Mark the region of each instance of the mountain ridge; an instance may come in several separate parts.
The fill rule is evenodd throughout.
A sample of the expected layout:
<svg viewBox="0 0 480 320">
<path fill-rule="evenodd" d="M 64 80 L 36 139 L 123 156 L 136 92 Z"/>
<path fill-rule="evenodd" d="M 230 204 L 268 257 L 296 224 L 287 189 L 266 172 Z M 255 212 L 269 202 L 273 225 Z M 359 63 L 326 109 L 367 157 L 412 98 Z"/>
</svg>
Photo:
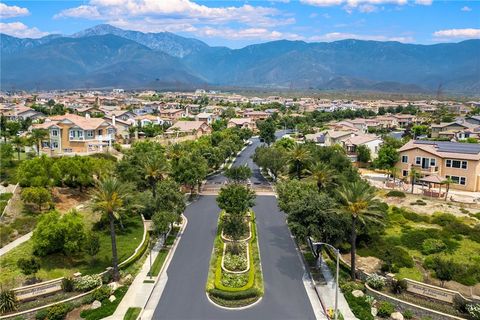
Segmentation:
<svg viewBox="0 0 480 320">
<path fill-rule="evenodd" d="M 391 91 L 398 92 L 435 92 L 438 88 L 455 93 L 476 93 L 480 85 L 480 40 L 473 39 L 454 43 L 442 43 L 429 45 L 407 44 L 391 41 L 386 42 L 350 39 L 331 42 L 312 42 L 280 40 L 246 46 L 242 48 L 212 47 L 197 39 L 179 36 L 169 32 L 147 33 L 126 30 L 103 24 L 82 31 L 69 36 L 52 35 L 38 39 L 22 39 L 0 34 L 1 65 L 3 70 L 1 75 L 2 87 L 14 87 L 30 89 L 37 86 L 35 82 L 43 83 L 45 89 L 85 87 L 84 83 L 100 87 L 118 86 L 127 88 L 160 87 L 168 84 L 177 87 L 194 87 L 199 85 L 266 88 L 357 90 Z M 46 79 L 46 74 L 54 74 L 58 79 Z M 31 73 L 24 72 L 26 66 L 30 67 Z M 115 81 L 107 77 L 110 72 Z M 13 62 L 18 68 L 10 67 Z"/>
</svg>

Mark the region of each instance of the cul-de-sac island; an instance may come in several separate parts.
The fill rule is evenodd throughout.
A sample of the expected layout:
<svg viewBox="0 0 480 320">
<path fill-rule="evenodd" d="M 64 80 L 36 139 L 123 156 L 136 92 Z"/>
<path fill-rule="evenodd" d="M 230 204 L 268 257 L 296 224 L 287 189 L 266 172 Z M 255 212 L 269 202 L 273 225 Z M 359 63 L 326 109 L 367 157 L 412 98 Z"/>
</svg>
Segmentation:
<svg viewBox="0 0 480 320">
<path fill-rule="evenodd" d="M 6 1 L 0 3 L 0 320 L 150 320 L 480 320 L 480 3 L 473 1 L 387 0 L 214 1 L 179 0 Z"/>
</svg>

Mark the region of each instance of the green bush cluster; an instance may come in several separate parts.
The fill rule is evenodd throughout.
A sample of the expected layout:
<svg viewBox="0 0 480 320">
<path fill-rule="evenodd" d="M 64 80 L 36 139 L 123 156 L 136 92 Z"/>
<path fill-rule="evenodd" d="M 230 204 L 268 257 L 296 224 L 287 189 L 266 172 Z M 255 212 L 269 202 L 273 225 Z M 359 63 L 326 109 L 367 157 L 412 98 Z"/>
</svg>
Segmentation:
<svg viewBox="0 0 480 320">
<path fill-rule="evenodd" d="M 377 315 L 382 318 L 388 318 L 395 310 L 394 305 L 389 302 L 384 301 L 380 303 L 378 307 L 378 311 Z"/>
<path fill-rule="evenodd" d="M 389 191 L 386 195 L 388 197 L 394 197 L 405 198 L 406 196 L 404 192 L 397 190 L 391 190 L 393 191 Z"/>
<path fill-rule="evenodd" d="M 101 277 L 97 275 L 87 275 L 74 279 L 73 282 L 74 288 L 77 292 L 78 291 L 86 292 L 95 288 L 101 285 L 102 283 Z"/>
<path fill-rule="evenodd" d="M 374 320 L 374 318 L 371 313 L 371 306 L 369 302 L 364 298 L 366 297 L 356 297 L 352 295 L 351 291 L 345 291 L 343 287 L 342 286 L 342 290 L 350 308 L 355 316 L 359 319 L 366 320 Z"/>
<path fill-rule="evenodd" d="M 94 300 L 103 301 L 109 298 L 111 294 L 111 288 L 107 285 L 103 285 L 103 286 L 94 291 L 92 295 L 94 299 Z"/>
<path fill-rule="evenodd" d="M 107 299 L 103 301 L 101 307 L 97 309 L 91 310 L 86 310 L 82 311 L 80 315 L 83 319 L 88 320 L 99 320 L 107 317 L 113 314 L 124 296 L 128 290 L 128 286 L 123 286 L 116 290 L 113 294 L 116 298 L 112 303 Z"/>
<path fill-rule="evenodd" d="M 61 303 L 63 304 L 58 304 L 42 310 L 36 313 L 35 318 L 37 320 L 63 320 L 68 313 L 72 310 L 73 310 L 73 305 L 68 303 Z"/>
</svg>

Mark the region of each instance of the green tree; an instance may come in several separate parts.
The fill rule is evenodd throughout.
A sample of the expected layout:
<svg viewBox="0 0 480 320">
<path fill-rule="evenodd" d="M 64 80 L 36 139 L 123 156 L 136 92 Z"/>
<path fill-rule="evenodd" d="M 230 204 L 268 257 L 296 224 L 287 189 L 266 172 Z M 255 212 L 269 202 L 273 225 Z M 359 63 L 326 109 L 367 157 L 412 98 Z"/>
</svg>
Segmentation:
<svg viewBox="0 0 480 320">
<path fill-rule="evenodd" d="M 311 160 L 311 155 L 309 150 L 304 145 L 298 144 L 289 152 L 289 162 L 291 167 L 291 171 L 294 172 L 297 179 L 301 179 L 303 172 L 310 162 Z"/>
<path fill-rule="evenodd" d="M 236 113 L 234 108 L 233 107 L 229 107 L 225 109 L 224 109 L 221 114 L 221 118 L 224 119 L 229 119 L 234 118 L 236 117 Z"/>
<path fill-rule="evenodd" d="M 11 144 L 15 146 L 15 150 L 17 151 L 17 160 L 20 161 L 20 155 L 22 151 L 22 149 L 26 144 L 25 138 L 19 136 L 15 136 L 15 137 L 11 139 Z"/>
<path fill-rule="evenodd" d="M 172 224 L 176 221 L 177 217 L 174 212 L 162 211 L 158 211 L 153 215 L 152 219 L 155 229 L 160 236 L 161 234 L 164 238 L 164 242 L 166 240 L 166 236 Z"/>
<path fill-rule="evenodd" d="M 118 260 L 115 225 L 115 221 L 120 219 L 122 210 L 131 190 L 127 185 L 113 177 L 109 177 L 98 182 L 96 189 L 92 192 L 92 207 L 93 211 L 98 212 L 106 216 L 109 221 L 111 242 L 112 256 L 113 277 L 114 281 L 118 281 L 120 277 L 118 264 Z"/>
<path fill-rule="evenodd" d="M 414 168 L 411 168 L 409 175 L 411 183 L 411 192 L 413 195 L 414 191 L 414 186 L 418 178 L 419 179 L 420 177 L 420 172 L 418 172 L 418 170 Z"/>
<path fill-rule="evenodd" d="M 449 259 L 449 260 L 441 258 L 437 256 L 437 257 L 434 258 L 433 269 L 435 273 L 436 278 L 438 278 L 441 282 L 441 286 L 444 287 L 445 282 L 450 281 L 452 280 L 456 272 L 457 267 L 453 260 Z"/>
<path fill-rule="evenodd" d="M 414 125 L 411 129 L 411 130 L 413 134 L 413 139 L 417 139 L 417 137 L 423 135 L 427 134 L 429 130 L 429 126 L 423 125 Z"/>
<path fill-rule="evenodd" d="M 147 183 L 151 188 L 152 194 L 155 199 L 156 197 L 156 189 L 157 183 L 163 179 L 168 175 L 169 171 L 169 166 L 167 161 L 164 155 L 159 153 L 156 153 L 152 155 L 147 155 L 143 160 L 145 176 Z"/>
<path fill-rule="evenodd" d="M 334 185 L 335 185 L 336 174 L 334 170 L 324 163 L 322 162 L 316 162 L 309 166 L 309 167 L 306 171 L 308 175 L 308 179 L 313 180 L 315 183 L 319 191 L 323 190 Z"/>
<path fill-rule="evenodd" d="M 42 215 L 32 235 L 33 249 L 34 254 L 40 256 L 45 256 L 49 254 L 59 252 L 66 255 L 70 255 L 81 251 L 83 243 L 85 239 L 84 224 L 82 217 L 75 211 L 68 212 L 67 214 L 61 215 L 56 210 Z"/>
<path fill-rule="evenodd" d="M 339 212 L 350 218 L 351 222 L 350 236 L 351 252 L 351 274 L 352 280 L 355 280 L 356 262 L 356 251 L 357 231 L 358 223 L 365 225 L 366 222 L 380 223 L 384 216 L 378 199 L 375 199 L 375 189 L 366 182 L 362 181 L 347 184 L 341 187 L 338 191 L 338 196 L 340 200 L 340 205 Z"/>
<path fill-rule="evenodd" d="M 22 190 L 21 195 L 21 199 L 26 203 L 35 204 L 37 211 L 41 211 L 44 205 L 49 205 L 52 201 L 52 197 L 50 191 L 43 187 L 27 187 Z"/>
<path fill-rule="evenodd" d="M 206 177 L 208 169 L 207 161 L 202 157 L 197 154 L 190 154 L 181 157 L 177 163 L 173 165 L 172 171 L 172 175 L 177 182 L 185 185 L 189 186 L 192 197 L 196 187 L 200 187 L 201 183 Z"/>
<path fill-rule="evenodd" d="M 21 258 L 17 260 L 17 267 L 21 270 L 24 275 L 28 276 L 32 275 L 34 279 L 36 274 L 40 269 L 41 267 L 39 260 L 35 257 L 31 256 L 33 257 L 27 258 Z"/>
<path fill-rule="evenodd" d="M 384 144 L 380 148 L 378 152 L 378 156 L 374 161 L 373 165 L 377 168 L 382 169 L 387 169 L 393 167 L 399 160 L 399 153 L 396 148 L 392 146 Z"/>
<path fill-rule="evenodd" d="M 358 162 L 368 163 L 371 159 L 371 152 L 369 148 L 365 145 L 360 145 L 356 147 L 357 159 Z"/>
<path fill-rule="evenodd" d="M 16 176 L 17 180 L 22 187 L 27 187 L 31 186 L 40 187 L 46 187 L 55 185 L 60 179 L 61 173 L 59 169 L 57 164 L 55 163 L 55 159 L 43 155 L 33 159 L 22 161 L 18 167 L 16 172 Z"/>
<path fill-rule="evenodd" d="M 453 180 L 449 177 L 447 178 L 441 183 L 446 184 L 445 201 L 447 201 L 448 195 L 450 189 L 450 185 L 453 183 Z"/>
<path fill-rule="evenodd" d="M 237 214 L 244 214 L 248 209 L 254 205 L 255 193 L 249 188 L 245 186 L 236 184 L 232 184 L 221 188 L 220 192 L 216 199 L 217 203 L 220 208 L 224 210 L 228 213 Z"/>
<path fill-rule="evenodd" d="M 8 166 L 12 165 L 12 160 L 14 152 L 12 145 L 8 143 L 1 143 L 0 146 L 0 161 L 3 167 L 4 166 Z"/>
<path fill-rule="evenodd" d="M 274 121 L 270 119 L 265 120 L 257 122 L 257 126 L 259 130 L 259 135 L 262 140 L 268 145 L 269 145 L 275 141 L 275 135 L 276 127 Z"/>
<path fill-rule="evenodd" d="M 232 167 L 226 170 L 225 169 L 224 175 L 229 179 L 235 183 L 241 183 L 246 181 L 251 177 L 252 173 L 251 169 L 246 165 L 242 166 Z"/>
<path fill-rule="evenodd" d="M 36 146 L 37 154 L 38 155 L 40 155 L 41 143 L 43 141 L 47 139 L 49 134 L 48 130 L 44 129 L 33 129 L 30 134 L 31 139 L 33 140 Z"/>
<path fill-rule="evenodd" d="M 279 175 L 284 171 L 287 166 L 288 160 L 288 152 L 284 149 L 280 147 L 273 147 L 259 146 L 255 151 L 253 159 L 256 164 L 261 167 L 268 170 L 272 174 L 274 179 L 277 180 Z"/>
<path fill-rule="evenodd" d="M 100 238 L 97 233 L 90 231 L 86 236 L 84 246 L 83 248 L 87 254 L 91 256 L 92 258 L 96 256 L 99 253 L 101 246 Z"/>
</svg>

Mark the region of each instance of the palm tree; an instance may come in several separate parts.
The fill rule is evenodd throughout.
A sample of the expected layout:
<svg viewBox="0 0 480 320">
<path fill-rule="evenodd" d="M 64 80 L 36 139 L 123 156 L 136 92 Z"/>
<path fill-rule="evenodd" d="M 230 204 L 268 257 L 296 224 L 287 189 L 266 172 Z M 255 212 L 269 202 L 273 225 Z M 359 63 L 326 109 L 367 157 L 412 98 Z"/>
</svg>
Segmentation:
<svg viewBox="0 0 480 320">
<path fill-rule="evenodd" d="M 453 180 L 449 177 L 448 177 L 441 183 L 446 184 L 445 201 L 447 201 L 448 194 L 450 187 L 450 186 L 453 182 Z"/>
<path fill-rule="evenodd" d="M 100 180 L 92 194 L 92 210 L 103 214 L 108 217 L 110 224 L 110 230 L 112 251 L 112 255 L 113 277 L 114 281 L 118 281 L 120 276 L 119 273 L 115 226 L 115 221 L 120 219 L 120 214 L 123 208 L 123 206 L 128 197 L 129 191 L 128 185 L 122 183 L 114 177 L 109 177 L 101 181 Z"/>
<path fill-rule="evenodd" d="M 409 175 L 411 183 L 411 192 L 413 195 L 414 191 L 414 185 L 417 180 L 420 176 L 420 174 L 417 169 L 413 168 L 410 171 Z"/>
<path fill-rule="evenodd" d="M 351 218 L 351 274 L 352 280 L 355 280 L 356 260 L 356 254 L 357 222 L 364 224 L 367 222 L 380 222 L 383 217 L 383 214 L 380 208 L 380 201 L 376 198 L 375 189 L 367 183 L 363 181 L 356 181 L 345 185 L 338 190 L 339 199 L 341 204 L 340 208 L 340 212 L 347 215 Z"/>
<path fill-rule="evenodd" d="M 145 172 L 145 178 L 150 186 L 152 190 L 152 194 L 155 199 L 156 197 L 156 188 L 157 182 L 162 180 L 168 174 L 169 170 L 168 162 L 166 160 L 163 156 L 155 155 L 150 155 L 144 158 L 143 164 Z"/>
<path fill-rule="evenodd" d="M 299 144 L 296 144 L 294 148 L 290 151 L 290 157 L 289 161 L 291 165 L 292 166 L 297 178 L 300 179 L 304 167 L 307 165 L 311 158 L 309 150 L 304 146 Z"/>
<path fill-rule="evenodd" d="M 25 144 L 26 143 L 24 138 L 19 136 L 15 136 L 15 137 L 11 139 L 11 143 L 14 145 L 17 152 L 17 156 L 19 162 L 20 161 L 20 157 L 21 149 Z"/>
<path fill-rule="evenodd" d="M 398 177 L 399 173 L 399 169 L 397 167 L 393 166 L 388 169 L 389 174 L 392 176 L 393 180 L 393 187 L 395 190 L 396 182 L 396 178 Z"/>
<path fill-rule="evenodd" d="M 318 189 L 320 191 L 326 188 L 335 184 L 336 172 L 330 167 L 322 162 L 317 162 L 312 165 L 306 170 L 309 175 L 308 179 L 315 181 Z"/>
<path fill-rule="evenodd" d="M 37 155 L 41 154 L 40 153 L 40 146 L 41 142 L 47 138 L 49 133 L 48 130 L 44 129 L 33 129 L 31 132 L 31 137 L 33 141 L 36 145 L 37 151 Z"/>
<path fill-rule="evenodd" d="M 134 139 L 137 131 L 137 126 L 133 125 L 128 128 L 129 138 L 129 139 L 131 143 Z"/>
</svg>

